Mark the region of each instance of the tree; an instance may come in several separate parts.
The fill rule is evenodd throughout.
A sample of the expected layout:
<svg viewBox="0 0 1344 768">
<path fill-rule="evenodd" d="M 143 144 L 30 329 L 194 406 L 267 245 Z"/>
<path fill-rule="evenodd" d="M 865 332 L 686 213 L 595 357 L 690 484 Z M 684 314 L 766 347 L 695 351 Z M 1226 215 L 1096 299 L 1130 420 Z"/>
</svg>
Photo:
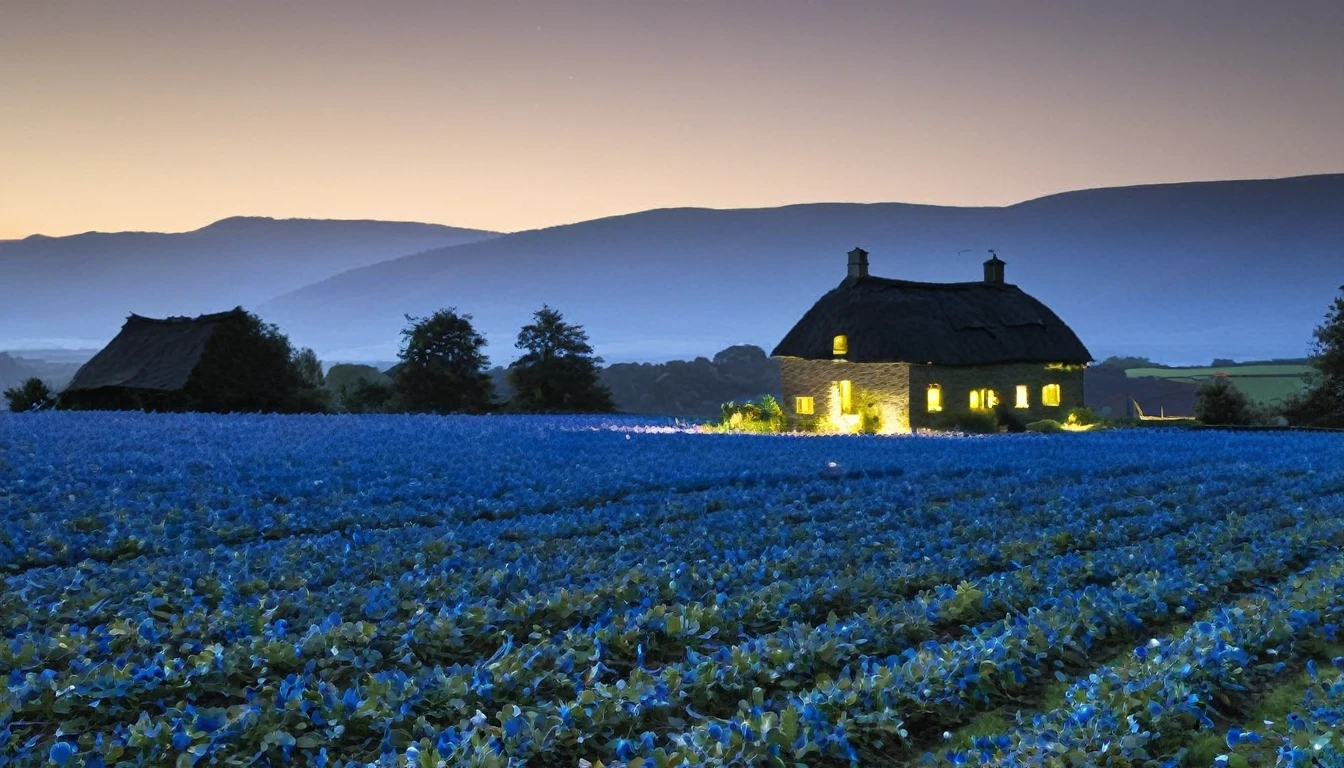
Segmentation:
<svg viewBox="0 0 1344 768">
<path fill-rule="evenodd" d="M 9 409 L 13 412 L 22 412 L 47 409 L 53 406 L 55 401 L 49 389 L 43 381 L 36 377 L 30 377 L 20 385 L 15 386 L 5 390 L 3 396 L 8 402 Z"/>
<path fill-rule="evenodd" d="M 358 380 L 354 384 L 342 389 L 339 396 L 340 405 L 345 412 L 356 414 L 379 413 L 389 412 L 394 401 L 395 393 L 391 384 L 385 380 Z"/>
<path fill-rule="evenodd" d="M 486 341 L 471 325 L 471 315 L 457 313 L 455 307 L 436 311 L 429 318 L 417 318 L 407 315 L 408 326 L 402 331 L 403 343 L 399 356 L 402 361 L 393 371 L 395 409 L 416 412 L 451 413 L 455 412 L 480 413 L 494 407 L 494 390 L 486 371 L 488 359 L 483 350 Z"/>
<path fill-rule="evenodd" d="M 325 385 L 325 379 L 320 361 L 314 350 L 305 347 L 295 351 L 292 358 L 293 364 L 299 377 L 305 386 L 317 388 Z"/>
<path fill-rule="evenodd" d="M 533 321 L 521 329 L 515 346 L 526 352 L 508 367 L 508 381 L 513 393 L 510 405 L 512 409 L 529 412 L 610 412 L 614 410 L 611 393 L 599 380 L 600 358 L 594 355 L 586 333 L 581 326 L 565 322 L 560 312 L 545 305 L 533 315 Z"/>
<path fill-rule="evenodd" d="M 1193 415 L 1202 423 L 1214 425 L 1248 425 L 1254 421 L 1254 413 L 1247 396 L 1233 385 L 1227 376 L 1217 376 L 1199 387 Z"/>
<path fill-rule="evenodd" d="M 266 323 L 250 312 L 239 312 L 237 316 L 219 324 L 212 333 L 200 359 L 179 395 L 172 395 L 162 405 L 152 399 L 144 404 L 152 409 L 185 410 L 222 413 L 237 412 L 308 412 L 326 410 L 323 398 L 309 391 L 288 338 L 273 324 Z"/>
<path fill-rule="evenodd" d="M 366 413 L 384 411 L 392 396 L 391 379 L 377 368 L 369 365 L 338 363 L 330 367 L 325 376 L 325 386 L 341 409 L 353 413 Z"/>
<path fill-rule="evenodd" d="M 331 366 L 325 377 L 325 385 L 335 393 L 339 394 L 344 390 L 353 388 L 356 384 L 366 381 L 376 381 L 386 383 L 390 381 L 386 375 L 376 367 L 372 365 L 345 363 L 338 363 Z"/>
<path fill-rule="evenodd" d="M 1344 286 L 1340 286 L 1341 295 L 1336 297 L 1328 309 L 1323 323 L 1313 331 L 1314 340 L 1309 361 L 1314 371 L 1305 394 L 1289 401 L 1284 408 L 1285 414 L 1293 423 L 1312 426 L 1344 427 Z"/>
<path fill-rule="evenodd" d="M 329 413 L 332 409 L 333 395 L 326 387 L 321 363 L 315 352 L 310 348 L 303 348 L 294 352 L 291 357 L 291 365 L 299 385 L 282 406 L 281 410 L 293 413 Z"/>
</svg>

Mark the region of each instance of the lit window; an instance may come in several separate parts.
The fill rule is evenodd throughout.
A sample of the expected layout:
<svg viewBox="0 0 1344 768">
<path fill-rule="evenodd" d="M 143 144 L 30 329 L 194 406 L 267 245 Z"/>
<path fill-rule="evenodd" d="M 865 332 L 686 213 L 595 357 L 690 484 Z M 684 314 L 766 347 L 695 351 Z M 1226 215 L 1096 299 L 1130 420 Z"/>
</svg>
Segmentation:
<svg viewBox="0 0 1344 768">
<path fill-rule="evenodd" d="M 1042 391 L 1042 403 L 1046 406 L 1059 406 L 1061 402 L 1061 389 L 1059 384 L 1048 384 L 1043 386 Z"/>
<path fill-rule="evenodd" d="M 999 402 L 995 391 L 991 389 L 970 390 L 970 408 L 973 410 L 991 410 L 995 408 Z"/>
<path fill-rule="evenodd" d="M 838 384 L 841 414 L 848 415 L 854 413 L 852 399 L 852 382 L 849 380 L 840 380 Z"/>
<path fill-rule="evenodd" d="M 842 356 L 848 354 L 847 336 L 843 334 L 839 335 L 836 335 L 833 340 L 833 354 L 837 356 Z"/>
<path fill-rule="evenodd" d="M 1015 407 L 1021 409 L 1029 408 L 1029 387 L 1026 385 L 1016 385 L 1016 396 Z"/>
<path fill-rule="evenodd" d="M 801 415 L 812 415 L 814 412 L 814 398 L 810 396 L 799 396 L 795 398 L 795 413 Z"/>
<path fill-rule="evenodd" d="M 928 387 L 927 392 L 927 408 L 928 412 L 942 412 L 942 406 L 941 387 L 937 384 L 933 384 Z"/>
</svg>

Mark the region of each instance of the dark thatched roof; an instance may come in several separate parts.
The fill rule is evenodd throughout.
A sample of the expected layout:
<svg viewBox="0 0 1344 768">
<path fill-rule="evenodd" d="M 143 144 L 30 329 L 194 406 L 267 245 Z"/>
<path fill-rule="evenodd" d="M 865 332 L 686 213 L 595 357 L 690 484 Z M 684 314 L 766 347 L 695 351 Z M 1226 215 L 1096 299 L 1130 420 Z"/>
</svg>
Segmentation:
<svg viewBox="0 0 1344 768">
<path fill-rule="evenodd" d="M 177 317 L 158 319 L 130 315 L 119 334 L 104 348 L 78 370 L 66 392 L 110 388 L 170 391 L 181 389 L 186 383 L 199 361 L 211 336 L 220 324 L 246 315 L 240 308 L 226 312 L 204 315 L 195 318 Z"/>
<path fill-rule="evenodd" d="M 842 357 L 850 362 L 902 362 L 947 365 L 983 365 L 1022 362 L 1085 364 L 1093 357 L 1070 328 L 1049 309 L 1014 285 L 988 282 L 926 283 L 865 276 L 849 278 L 818 300 L 772 352 L 772 356 L 833 360 L 833 336 L 846 334 L 849 352 Z"/>
</svg>

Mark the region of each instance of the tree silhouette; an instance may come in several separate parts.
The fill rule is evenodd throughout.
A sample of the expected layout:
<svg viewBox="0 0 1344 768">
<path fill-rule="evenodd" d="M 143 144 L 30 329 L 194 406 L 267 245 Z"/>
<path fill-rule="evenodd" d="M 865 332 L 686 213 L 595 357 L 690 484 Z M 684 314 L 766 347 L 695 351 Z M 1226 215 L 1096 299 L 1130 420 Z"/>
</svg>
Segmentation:
<svg viewBox="0 0 1344 768">
<path fill-rule="evenodd" d="M 292 362 L 299 377 L 305 386 L 316 388 L 324 386 L 325 380 L 321 363 L 314 350 L 306 347 L 295 351 L 292 358 Z"/>
<path fill-rule="evenodd" d="M 489 360 L 483 351 L 485 340 L 472 326 L 470 314 L 458 314 L 455 307 L 436 311 L 429 318 L 417 318 L 407 315 L 408 326 L 402 331 L 403 343 L 399 356 L 403 362 L 394 369 L 396 410 L 417 412 L 450 413 L 456 412 L 481 413 L 494 407 L 493 386 L 486 372 Z"/>
<path fill-rule="evenodd" d="M 299 395 L 305 386 L 301 374 L 294 362 L 293 349 L 287 337 L 273 324 L 265 322 L 251 312 L 240 312 L 216 326 L 197 364 L 179 395 L 169 395 L 163 409 L 224 413 L 237 412 L 298 412 L 322 409 L 320 403 L 310 402 Z M 148 406 L 156 408 L 151 395 L 145 395 Z"/>
<path fill-rule="evenodd" d="M 1214 425 L 1246 425 L 1254 422 L 1254 414 L 1248 397 L 1233 385 L 1230 379 L 1224 376 L 1217 376 L 1199 387 L 1193 415 L 1203 423 Z"/>
<path fill-rule="evenodd" d="M 30 377 L 21 384 L 5 390 L 3 396 L 7 402 L 10 410 L 16 412 L 47 409 L 54 405 L 55 399 L 46 384 L 40 379 L 36 377 Z"/>
<path fill-rule="evenodd" d="M 1323 323 L 1314 330 L 1314 340 L 1310 362 L 1315 371 L 1311 377 L 1309 390 L 1303 395 L 1292 399 L 1286 404 L 1285 413 L 1292 422 L 1300 424 L 1327 427 L 1344 427 L 1344 286 L 1340 286 L 1341 295 L 1336 297 L 1328 309 Z"/>
<path fill-rule="evenodd" d="M 586 333 L 581 326 L 565 322 L 560 312 L 545 305 L 534 314 L 533 322 L 522 327 L 515 346 L 526 352 L 508 368 L 508 380 L 513 393 L 509 406 L 515 410 L 531 412 L 610 412 L 614 410 L 611 393 L 599 380 L 599 366 L 602 360 L 594 355 Z"/>
</svg>

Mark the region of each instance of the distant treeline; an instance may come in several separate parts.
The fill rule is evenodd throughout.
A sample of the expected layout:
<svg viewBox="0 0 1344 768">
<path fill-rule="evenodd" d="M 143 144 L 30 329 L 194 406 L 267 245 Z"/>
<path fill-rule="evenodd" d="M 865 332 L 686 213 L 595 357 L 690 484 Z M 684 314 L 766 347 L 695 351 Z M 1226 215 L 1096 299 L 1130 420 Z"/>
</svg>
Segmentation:
<svg viewBox="0 0 1344 768">
<path fill-rule="evenodd" d="M 690 361 L 672 361 L 661 363 L 618 363 L 598 370 L 598 382 L 610 392 L 614 409 L 622 413 L 707 418 L 718 417 L 723 402 L 735 400 L 741 401 L 779 392 L 782 387 L 779 362 L 768 357 L 761 347 L 742 345 L 723 349 L 712 358 L 699 357 Z M 366 412 L 379 409 L 384 395 L 378 393 L 391 387 L 396 366 L 385 371 L 372 365 L 340 363 L 330 366 L 326 374 L 326 385 L 343 411 Z M 488 371 L 498 402 L 509 403 L 515 396 L 507 367 L 497 365 Z M 372 403 L 366 401 L 369 392 L 375 392 Z"/>
<path fill-rule="evenodd" d="M 1190 366 L 1176 366 L 1155 362 L 1148 358 L 1140 356 L 1111 356 L 1097 363 L 1092 367 L 1101 367 L 1125 370 L 1148 368 L 1166 369 L 1192 367 Z M 1238 361 L 1226 358 L 1214 358 L 1208 366 L 1213 368 L 1259 365 L 1306 365 L 1311 363 L 1310 358 L 1279 358 L 1264 360 Z"/>
<path fill-rule="evenodd" d="M 532 322 L 520 329 L 515 345 L 523 354 L 506 368 L 491 370 L 484 350 L 486 339 L 473 328 L 471 315 L 459 313 L 453 308 L 441 310 L 426 318 L 408 317 L 398 363 L 386 371 L 362 365 L 332 365 L 323 380 L 335 410 L 357 413 L 479 413 L 502 411 L 537 413 L 601 413 L 615 410 L 610 391 L 599 381 L 600 358 L 594 354 L 583 327 L 565 321 L 561 313 L 545 305 L 534 313 Z"/>
</svg>

